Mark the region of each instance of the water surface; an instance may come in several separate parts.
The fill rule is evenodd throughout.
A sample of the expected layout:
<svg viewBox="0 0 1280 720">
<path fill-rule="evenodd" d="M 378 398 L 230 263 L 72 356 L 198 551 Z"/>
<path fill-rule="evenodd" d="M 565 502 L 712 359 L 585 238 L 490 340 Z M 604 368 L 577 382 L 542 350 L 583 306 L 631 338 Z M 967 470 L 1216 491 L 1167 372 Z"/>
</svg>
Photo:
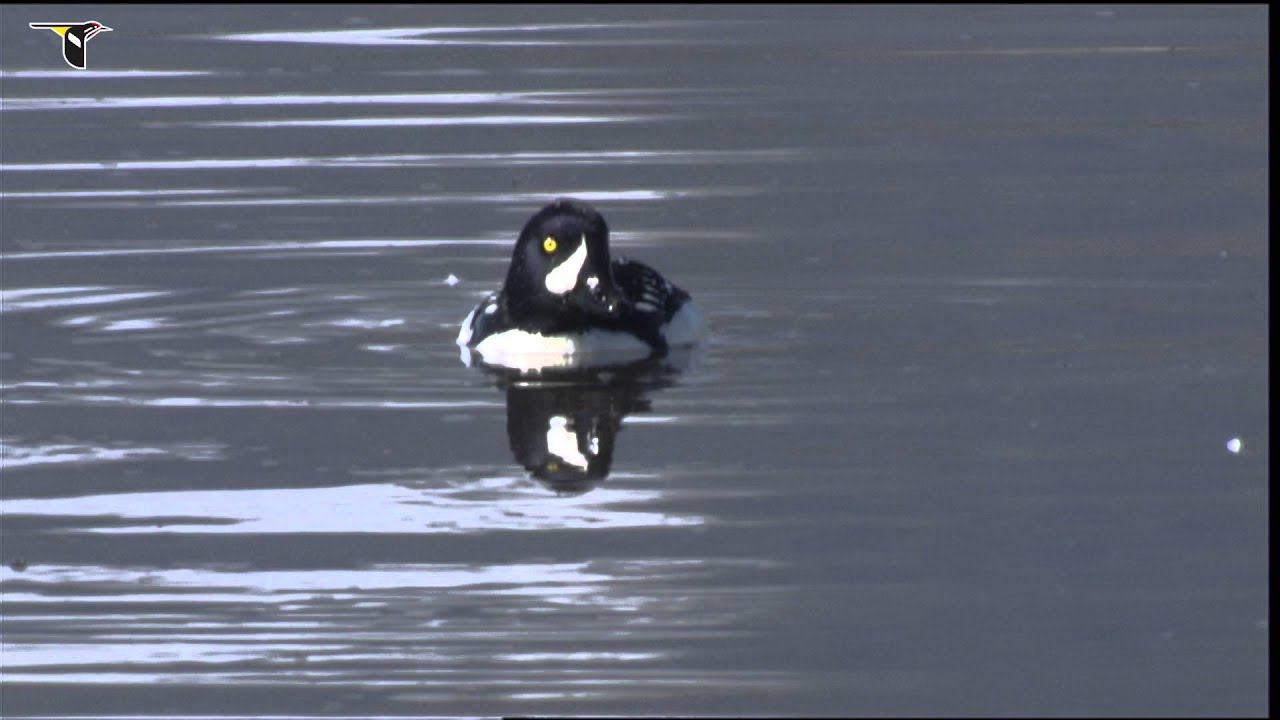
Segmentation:
<svg viewBox="0 0 1280 720">
<path fill-rule="evenodd" d="M 58 715 L 937 714 L 1264 714 L 1268 699 L 1267 9 L 1259 7 L 769 8 L 101 7 L 86 72 L 65 67 L 54 35 L 25 27 L 78 14 L 44 6 L 4 6 L 2 135 L 3 589 L 4 716 Z M 610 221 L 615 249 L 656 266 L 698 299 L 713 331 L 705 351 L 671 376 L 566 389 L 520 388 L 463 365 L 452 339 L 464 314 L 501 280 L 515 235 L 529 214 L 561 194 L 591 201 Z M 563 438 L 545 431 L 555 417 L 595 428 L 590 471 L 568 484 L 531 473 Z"/>
</svg>

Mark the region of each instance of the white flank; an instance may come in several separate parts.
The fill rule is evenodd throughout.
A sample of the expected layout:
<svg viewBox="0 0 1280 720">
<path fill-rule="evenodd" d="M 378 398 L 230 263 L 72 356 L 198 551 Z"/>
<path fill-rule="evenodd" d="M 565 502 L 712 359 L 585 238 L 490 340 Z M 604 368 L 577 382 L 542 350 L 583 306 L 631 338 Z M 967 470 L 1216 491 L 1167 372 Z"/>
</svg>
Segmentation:
<svg viewBox="0 0 1280 720">
<path fill-rule="evenodd" d="M 546 276 L 545 285 L 550 292 L 560 295 L 567 293 L 576 286 L 579 274 L 587 258 L 587 251 L 585 235 L 577 249 L 566 259 Z"/>
<path fill-rule="evenodd" d="M 456 340 L 456 344 L 465 347 L 470 341 L 472 334 L 472 322 L 478 306 L 473 308 L 462 322 L 459 333 Z"/>
<path fill-rule="evenodd" d="M 487 363 L 516 369 L 527 370 L 578 367 L 588 363 L 590 359 L 644 358 L 650 353 L 649 345 L 629 333 L 594 330 L 578 336 L 549 336 L 513 329 L 486 337 L 474 348 Z"/>
</svg>

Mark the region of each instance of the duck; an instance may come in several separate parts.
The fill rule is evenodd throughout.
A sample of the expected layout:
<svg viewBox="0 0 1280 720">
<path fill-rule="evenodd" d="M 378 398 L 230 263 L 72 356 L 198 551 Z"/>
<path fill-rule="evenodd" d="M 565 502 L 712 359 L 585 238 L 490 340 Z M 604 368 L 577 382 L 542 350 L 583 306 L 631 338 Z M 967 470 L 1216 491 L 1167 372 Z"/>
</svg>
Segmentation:
<svg viewBox="0 0 1280 720">
<path fill-rule="evenodd" d="M 636 260 L 610 255 L 608 224 L 591 204 L 572 198 L 559 198 L 542 208 L 527 221 L 516 240 L 504 282 L 499 289 L 486 295 L 463 319 L 456 340 L 465 364 L 472 365 L 474 353 L 482 364 L 522 370 L 587 367 L 596 362 L 665 357 L 673 348 L 698 345 L 705 337 L 704 317 L 688 292 L 675 285 L 652 267 Z"/>
</svg>

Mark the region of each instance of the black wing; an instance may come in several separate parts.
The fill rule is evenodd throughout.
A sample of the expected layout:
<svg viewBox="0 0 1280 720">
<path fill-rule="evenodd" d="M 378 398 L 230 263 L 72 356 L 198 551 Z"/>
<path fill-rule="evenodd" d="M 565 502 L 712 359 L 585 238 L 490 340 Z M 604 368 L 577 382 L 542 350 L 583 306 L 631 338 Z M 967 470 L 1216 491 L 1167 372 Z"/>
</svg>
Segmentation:
<svg viewBox="0 0 1280 720">
<path fill-rule="evenodd" d="M 640 262 L 624 258 L 616 258 L 613 264 L 612 270 L 615 282 L 635 311 L 646 314 L 650 313 L 657 314 L 663 323 L 668 321 L 689 298 L 688 293 L 677 287 L 652 268 Z"/>
</svg>

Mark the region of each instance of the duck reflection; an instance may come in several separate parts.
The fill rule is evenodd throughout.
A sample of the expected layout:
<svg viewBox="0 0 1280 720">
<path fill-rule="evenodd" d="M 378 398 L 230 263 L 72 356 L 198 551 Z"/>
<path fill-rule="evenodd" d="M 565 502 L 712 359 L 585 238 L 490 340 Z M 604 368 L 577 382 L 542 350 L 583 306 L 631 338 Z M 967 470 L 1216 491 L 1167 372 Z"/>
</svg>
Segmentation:
<svg viewBox="0 0 1280 720">
<path fill-rule="evenodd" d="M 677 375 L 688 367 L 688 358 L 668 357 L 605 367 L 546 370 L 533 374 L 475 363 L 495 380 L 498 387 L 506 393 L 508 438 L 515 460 L 526 468 L 533 478 L 558 495 L 567 496 L 585 494 L 605 481 L 611 469 L 616 437 L 626 416 L 651 411 L 650 394 L 675 384 Z"/>
</svg>

